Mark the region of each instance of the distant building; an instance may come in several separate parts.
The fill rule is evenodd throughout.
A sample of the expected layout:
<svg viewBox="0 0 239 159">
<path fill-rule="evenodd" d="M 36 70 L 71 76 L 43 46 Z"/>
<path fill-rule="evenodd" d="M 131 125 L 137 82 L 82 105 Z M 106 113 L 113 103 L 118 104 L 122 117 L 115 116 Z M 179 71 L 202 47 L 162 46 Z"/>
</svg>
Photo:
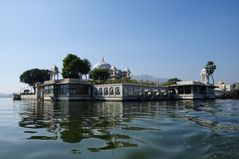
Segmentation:
<svg viewBox="0 0 239 159">
<path fill-rule="evenodd" d="M 234 90 L 233 85 L 229 84 L 227 84 L 225 86 L 226 88 L 226 92 L 232 92 Z"/>
<path fill-rule="evenodd" d="M 174 89 L 171 89 L 171 94 L 174 99 L 213 99 L 215 98 L 214 89 L 215 88 L 213 85 L 209 85 L 202 82 L 196 81 L 180 81 L 176 83 L 176 84 L 171 87 Z"/>
<path fill-rule="evenodd" d="M 115 66 L 111 65 L 110 64 L 105 62 L 104 58 L 102 58 L 102 61 L 97 63 L 93 66 L 93 69 L 103 69 L 108 70 L 110 75 L 109 79 L 116 79 L 127 78 L 131 78 L 131 71 L 127 68 L 123 69 L 125 70 L 117 69 Z"/>
<path fill-rule="evenodd" d="M 226 86 L 225 82 L 221 80 L 222 81 L 220 81 L 214 86 L 216 87 L 215 90 L 215 94 L 216 98 L 224 98 L 225 96 L 226 90 Z"/>
<path fill-rule="evenodd" d="M 215 91 L 216 98 L 231 98 L 237 96 L 237 85 L 238 85 L 236 82 L 235 86 L 231 84 L 227 84 L 223 81 L 222 80 L 218 82 L 215 86 L 216 86 Z"/>
<path fill-rule="evenodd" d="M 200 73 L 200 80 L 202 81 L 177 81 L 175 85 L 171 86 L 171 95 L 173 99 L 213 99 L 215 98 L 215 94 L 214 90 L 215 86 L 214 85 L 209 83 L 209 76 L 205 68 L 203 68 Z"/>
</svg>

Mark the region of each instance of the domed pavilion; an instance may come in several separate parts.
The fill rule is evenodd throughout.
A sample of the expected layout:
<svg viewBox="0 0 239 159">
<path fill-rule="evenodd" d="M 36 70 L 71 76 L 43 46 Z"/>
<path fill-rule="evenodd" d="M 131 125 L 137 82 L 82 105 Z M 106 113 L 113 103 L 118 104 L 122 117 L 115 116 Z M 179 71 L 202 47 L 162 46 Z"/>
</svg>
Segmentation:
<svg viewBox="0 0 239 159">
<path fill-rule="evenodd" d="M 105 62 L 104 58 L 102 58 L 102 61 L 97 63 L 93 66 L 93 69 L 105 69 L 110 70 L 111 69 L 111 65 L 110 64 Z"/>
<path fill-rule="evenodd" d="M 110 77 L 108 78 L 113 79 L 129 78 L 131 77 L 131 71 L 127 68 L 123 69 L 125 70 L 118 69 L 114 66 L 106 62 L 105 61 L 103 57 L 102 60 L 102 61 L 97 63 L 93 66 L 92 70 L 95 69 L 105 69 L 109 71 L 110 75 Z"/>
</svg>

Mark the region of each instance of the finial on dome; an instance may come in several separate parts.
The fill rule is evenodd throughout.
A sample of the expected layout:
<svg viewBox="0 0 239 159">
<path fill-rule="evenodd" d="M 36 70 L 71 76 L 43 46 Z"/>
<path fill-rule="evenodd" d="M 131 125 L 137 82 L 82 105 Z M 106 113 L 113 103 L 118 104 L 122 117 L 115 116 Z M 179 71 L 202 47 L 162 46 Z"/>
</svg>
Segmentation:
<svg viewBox="0 0 239 159">
<path fill-rule="evenodd" d="M 106 62 L 104 60 L 104 56 L 102 59 L 102 62 Z"/>
</svg>

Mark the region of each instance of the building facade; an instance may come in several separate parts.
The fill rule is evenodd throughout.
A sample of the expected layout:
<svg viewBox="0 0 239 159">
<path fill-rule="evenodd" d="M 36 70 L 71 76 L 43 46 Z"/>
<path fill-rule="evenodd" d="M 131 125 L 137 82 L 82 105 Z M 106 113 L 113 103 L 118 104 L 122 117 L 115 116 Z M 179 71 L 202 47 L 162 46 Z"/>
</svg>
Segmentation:
<svg viewBox="0 0 239 159">
<path fill-rule="evenodd" d="M 77 100 L 90 100 L 91 98 L 91 85 L 88 80 L 75 79 L 71 79 L 67 78 L 67 79 L 58 80 L 54 80 L 46 81 L 38 88 L 40 89 L 38 92 L 39 96 L 38 98 L 46 100 L 66 100 L 70 101 Z"/>
<path fill-rule="evenodd" d="M 54 80 L 46 81 L 42 84 L 38 85 L 35 97 L 35 99 L 49 100 L 54 101 L 71 101 L 78 100 L 76 101 L 84 100 L 88 100 L 95 101 L 93 100 L 114 101 L 118 101 L 141 100 L 160 100 L 183 99 L 215 99 L 214 86 L 210 85 L 205 85 L 204 83 L 193 81 L 185 81 L 177 82 L 177 84 L 169 87 L 163 87 L 155 85 L 130 84 L 128 83 L 104 84 L 97 85 L 91 84 L 88 80 L 74 79 L 64 79 L 62 80 Z"/>
<path fill-rule="evenodd" d="M 214 90 L 215 86 L 207 84 L 197 81 L 180 81 L 175 84 L 177 85 L 173 85 L 171 90 L 171 94 L 173 99 L 215 99 L 215 95 Z"/>
<path fill-rule="evenodd" d="M 94 85 L 93 88 L 93 98 L 96 100 L 103 100 L 118 101 L 137 100 L 159 100 L 168 99 L 168 97 L 167 88 L 158 86 L 153 86 L 137 84 L 118 83 L 116 84 L 110 84 Z"/>
</svg>

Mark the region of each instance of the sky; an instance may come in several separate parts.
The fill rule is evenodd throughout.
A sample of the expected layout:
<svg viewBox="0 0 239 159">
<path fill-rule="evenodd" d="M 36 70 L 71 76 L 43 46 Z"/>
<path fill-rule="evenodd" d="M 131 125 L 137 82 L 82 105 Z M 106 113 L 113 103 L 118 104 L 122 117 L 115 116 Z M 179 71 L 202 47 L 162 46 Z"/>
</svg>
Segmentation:
<svg viewBox="0 0 239 159">
<path fill-rule="evenodd" d="M 239 0 L 20 0 L 0 0 L 0 92 L 9 93 L 18 92 L 28 86 L 19 82 L 19 76 L 25 71 L 32 68 L 49 69 L 55 64 L 62 70 L 62 61 L 67 54 L 71 53 L 83 58 L 88 58 L 93 65 L 99 61 L 104 57 L 105 61 L 121 69 L 128 67 L 134 75 L 147 74 L 157 77 L 168 78 L 176 77 L 185 80 L 200 80 L 200 70 L 206 65 L 207 61 L 212 61 L 216 64 L 217 68 L 214 74 L 215 81 L 223 80 L 227 83 L 232 83 L 239 80 L 238 68 L 239 68 Z"/>
</svg>

